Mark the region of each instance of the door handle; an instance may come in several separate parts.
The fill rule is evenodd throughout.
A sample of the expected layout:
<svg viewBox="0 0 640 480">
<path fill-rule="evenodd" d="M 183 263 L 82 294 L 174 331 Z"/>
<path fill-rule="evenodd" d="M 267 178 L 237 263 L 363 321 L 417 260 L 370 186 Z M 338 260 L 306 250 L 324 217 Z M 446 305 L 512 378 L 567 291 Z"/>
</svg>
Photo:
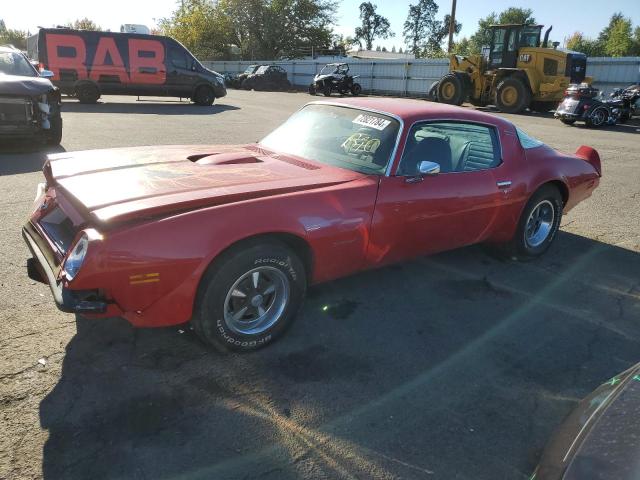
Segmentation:
<svg viewBox="0 0 640 480">
<path fill-rule="evenodd" d="M 512 184 L 512 182 L 510 181 L 498 181 L 497 183 L 497 187 L 503 189 L 510 187 Z"/>
</svg>

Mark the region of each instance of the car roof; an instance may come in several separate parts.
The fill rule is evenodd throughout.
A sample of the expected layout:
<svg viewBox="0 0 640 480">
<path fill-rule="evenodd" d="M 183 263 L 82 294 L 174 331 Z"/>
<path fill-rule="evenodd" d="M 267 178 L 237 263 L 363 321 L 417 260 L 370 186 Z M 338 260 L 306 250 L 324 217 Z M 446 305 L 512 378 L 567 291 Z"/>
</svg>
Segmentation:
<svg viewBox="0 0 640 480">
<path fill-rule="evenodd" d="M 317 104 L 342 105 L 357 108 L 368 109 L 390 114 L 400 118 L 407 124 L 422 120 L 436 120 L 440 119 L 459 120 L 490 124 L 503 128 L 512 126 L 511 122 L 498 116 L 468 108 L 421 100 L 379 97 L 357 97 L 353 98 L 344 98 L 332 100 L 319 100 L 310 103 Z"/>
</svg>

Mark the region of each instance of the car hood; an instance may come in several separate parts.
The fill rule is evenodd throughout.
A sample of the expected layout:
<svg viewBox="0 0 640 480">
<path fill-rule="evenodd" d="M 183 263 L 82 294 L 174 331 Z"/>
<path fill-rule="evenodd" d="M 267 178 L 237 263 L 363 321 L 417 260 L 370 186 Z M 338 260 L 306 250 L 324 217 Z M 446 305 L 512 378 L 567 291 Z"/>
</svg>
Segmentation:
<svg viewBox="0 0 640 480">
<path fill-rule="evenodd" d="M 362 178 L 363 174 L 265 150 L 257 145 L 239 146 L 174 146 L 146 147 L 68 152 L 50 155 L 43 169 L 49 185 L 53 183 L 78 206 L 101 223 L 115 223 L 209 206 L 220 205 L 330 186 Z"/>
<path fill-rule="evenodd" d="M 10 75 L 0 74 L 0 95 L 14 95 L 31 96 L 44 94 L 54 89 L 52 84 L 47 78 L 18 76 Z"/>
</svg>

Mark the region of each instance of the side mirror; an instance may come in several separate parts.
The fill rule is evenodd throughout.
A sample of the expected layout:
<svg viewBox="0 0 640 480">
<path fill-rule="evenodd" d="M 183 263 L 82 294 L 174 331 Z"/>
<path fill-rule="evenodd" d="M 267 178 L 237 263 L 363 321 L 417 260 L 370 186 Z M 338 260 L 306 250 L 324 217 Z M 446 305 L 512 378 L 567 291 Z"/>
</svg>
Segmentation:
<svg viewBox="0 0 640 480">
<path fill-rule="evenodd" d="M 436 175 L 440 173 L 440 165 L 434 162 L 428 161 L 423 161 L 419 163 L 418 171 L 420 175 L 426 175 L 430 176 L 432 175 Z"/>
<path fill-rule="evenodd" d="M 52 71 L 48 70 L 43 70 L 39 72 L 39 75 L 40 77 L 49 79 L 54 77 L 54 73 Z"/>
</svg>

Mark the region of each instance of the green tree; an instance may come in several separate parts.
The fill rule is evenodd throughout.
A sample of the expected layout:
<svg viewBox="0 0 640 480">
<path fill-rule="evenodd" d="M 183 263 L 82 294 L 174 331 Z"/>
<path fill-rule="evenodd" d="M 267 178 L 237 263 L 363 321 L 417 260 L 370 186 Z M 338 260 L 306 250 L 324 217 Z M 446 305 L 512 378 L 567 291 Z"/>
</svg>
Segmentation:
<svg viewBox="0 0 640 480">
<path fill-rule="evenodd" d="M 434 29 L 436 22 L 435 16 L 438 10 L 438 6 L 434 0 L 419 0 L 416 5 L 410 5 L 408 15 L 404 25 L 403 33 L 405 44 L 408 45 L 408 50 L 417 57 L 419 57 L 426 44 L 427 38 Z"/>
<path fill-rule="evenodd" d="M 230 58 L 234 47 L 238 48 L 243 59 L 257 60 L 299 56 L 311 47 L 328 48 L 332 45 L 331 26 L 335 13 L 336 4 L 331 0 L 217 0 L 185 0 L 170 18 L 161 20 L 160 25 L 162 32 L 179 40 L 200 58 Z"/>
<path fill-rule="evenodd" d="M 170 18 L 160 20 L 159 26 L 162 33 L 179 41 L 198 58 L 212 58 L 216 56 L 222 56 L 222 51 L 220 43 L 224 43 L 222 40 L 227 32 L 227 24 L 217 21 L 215 13 L 215 7 L 210 0 L 184 0 Z"/>
<path fill-rule="evenodd" d="M 566 48 L 570 50 L 583 53 L 588 56 L 592 57 L 597 56 L 603 56 L 604 52 L 602 43 L 596 40 L 585 37 L 581 32 L 575 32 L 565 40 Z"/>
<path fill-rule="evenodd" d="M 99 26 L 92 20 L 86 17 L 81 19 L 77 19 L 74 21 L 66 24 L 68 27 L 79 30 L 83 30 L 102 31 L 103 29 Z"/>
<path fill-rule="evenodd" d="M 26 44 L 28 33 L 24 31 L 13 29 L 8 29 L 5 24 L 4 20 L 0 19 L 0 44 L 8 44 L 12 45 L 17 48 L 22 50 L 26 50 L 27 46 Z"/>
<path fill-rule="evenodd" d="M 423 56 L 428 57 L 443 57 L 448 55 L 446 51 L 442 47 L 443 42 L 448 36 L 451 16 L 447 13 L 442 21 L 436 21 L 433 26 L 427 42 L 426 47 L 423 53 Z M 455 21 L 454 29 L 454 33 L 457 34 L 462 30 L 462 23 Z"/>
<path fill-rule="evenodd" d="M 614 14 L 609 24 L 601 33 L 599 37 L 603 43 L 605 55 L 615 57 L 631 55 L 633 50 L 634 45 L 632 37 L 632 23 L 630 19 L 622 16 L 622 14 Z"/>
<path fill-rule="evenodd" d="M 360 41 L 364 41 L 367 50 L 373 49 L 373 43 L 376 38 L 386 39 L 395 35 L 390 29 L 390 25 L 389 20 L 376 12 L 377 6 L 369 2 L 364 2 L 359 5 L 361 25 L 355 29 L 355 34 L 354 38 Z"/>
<path fill-rule="evenodd" d="M 466 56 L 471 54 L 471 45 L 470 41 L 467 37 L 463 37 L 462 39 L 454 44 L 452 53 L 459 55 Z"/>
<path fill-rule="evenodd" d="M 637 26 L 634 31 L 633 45 L 631 55 L 636 56 L 640 56 L 640 26 Z"/>
</svg>

